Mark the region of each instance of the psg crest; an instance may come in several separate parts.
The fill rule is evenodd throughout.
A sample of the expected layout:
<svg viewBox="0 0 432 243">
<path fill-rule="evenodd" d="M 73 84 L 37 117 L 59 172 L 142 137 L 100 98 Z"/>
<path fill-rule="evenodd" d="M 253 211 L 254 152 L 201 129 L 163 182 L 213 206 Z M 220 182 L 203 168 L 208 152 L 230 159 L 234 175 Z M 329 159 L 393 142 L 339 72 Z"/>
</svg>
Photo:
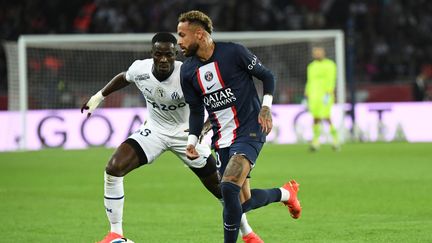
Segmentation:
<svg viewBox="0 0 432 243">
<path fill-rule="evenodd" d="M 206 81 L 210 82 L 213 78 L 213 76 L 212 72 L 208 71 L 207 71 L 204 76 Z"/>
</svg>

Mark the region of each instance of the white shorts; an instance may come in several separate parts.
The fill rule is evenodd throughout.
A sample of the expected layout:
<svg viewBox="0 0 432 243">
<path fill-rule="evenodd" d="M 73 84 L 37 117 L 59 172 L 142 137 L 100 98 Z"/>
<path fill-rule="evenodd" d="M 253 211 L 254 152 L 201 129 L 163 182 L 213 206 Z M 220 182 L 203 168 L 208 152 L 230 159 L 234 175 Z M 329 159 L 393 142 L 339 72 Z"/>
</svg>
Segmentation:
<svg viewBox="0 0 432 243">
<path fill-rule="evenodd" d="M 146 155 L 149 165 L 164 152 L 168 150 L 172 151 L 175 155 L 181 159 L 187 166 L 195 168 L 201 168 L 205 166 L 207 162 L 206 162 L 211 153 L 209 146 L 204 144 L 197 144 L 196 148 L 201 157 L 194 160 L 189 160 L 186 156 L 186 148 L 188 137 L 188 133 L 183 130 L 163 131 L 147 123 L 142 125 L 138 131 L 137 131 L 128 137 L 134 139 L 141 147 Z"/>
</svg>

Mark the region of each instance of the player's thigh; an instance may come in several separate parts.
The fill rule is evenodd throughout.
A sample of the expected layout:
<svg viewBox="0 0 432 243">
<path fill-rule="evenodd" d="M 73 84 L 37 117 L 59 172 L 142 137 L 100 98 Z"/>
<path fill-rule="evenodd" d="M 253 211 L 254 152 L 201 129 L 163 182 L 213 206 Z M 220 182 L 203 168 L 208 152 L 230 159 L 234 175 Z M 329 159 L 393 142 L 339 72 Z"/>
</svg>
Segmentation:
<svg viewBox="0 0 432 243">
<path fill-rule="evenodd" d="M 126 175 L 131 171 L 149 162 L 145 153 L 137 141 L 131 138 L 128 138 L 117 148 L 111 157 L 106 167 L 105 171 L 110 175 L 117 176 L 121 177 Z"/>
<path fill-rule="evenodd" d="M 317 100 L 314 100 L 310 102 L 308 106 L 309 111 L 314 118 L 316 118 L 320 117 L 322 112 L 323 104 L 322 102 L 318 102 Z"/>
<path fill-rule="evenodd" d="M 263 145 L 263 142 L 251 141 L 245 142 L 236 142 L 229 147 L 220 149 L 216 151 L 217 159 L 217 164 L 220 174 L 223 176 L 229 163 L 233 155 L 239 155 L 244 157 L 250 164 L 251 168 L 255 167 L 256 162 Z M 248 174 L 248 179 L 250 176 Z"/>
<path fill-rule="evenodd" d="M 164 136 L 156 129 L 150 126 L 146 126 L 144 125 L 136 132 L 129 136 L 129 139 L 133 139 L 137 142 L 139 146 L 145 154 L 147 158 L 147 163 L 150 164 L 165 151 L 167 150 L 167 145 L 165 141 Z"/>
<path fill-rule="evenodd" d="M 328 105 L 324 105 L 322 109 L 321 108 L 320 118 L 325 119 L 329 119 L 331 115 L 331 111 L 333 104 L 326 104 Z"/>
<path fill-rule="evenodd" d="M 187 134 L 182 131 L 176 134 L 179 134 L 176 136 L 171 136 L 169 142 L 169 146 L 171 151 L 177 155 L 187 166 L 194 168 L 202 168 L 206 165 L 207 161 L 207 158 L 211 155 L 211 151 L 209 146 L 205 144 L 200 144 L 200 143 L 196 145 L 196 149 L 199 155 L 198 159 L 191 160 L 187 158 L 186 153 L 187 138 Z"/>
<path fill-rule="evenodd" d="M 322 110 L 322 118 L 325 119 L 329 119 L 331 115 L 331 111 L 333 107 L 334 103 L 334 96 L 331 96 L 329 101 L 328 103 L 323 105 Z"/>
</svg>

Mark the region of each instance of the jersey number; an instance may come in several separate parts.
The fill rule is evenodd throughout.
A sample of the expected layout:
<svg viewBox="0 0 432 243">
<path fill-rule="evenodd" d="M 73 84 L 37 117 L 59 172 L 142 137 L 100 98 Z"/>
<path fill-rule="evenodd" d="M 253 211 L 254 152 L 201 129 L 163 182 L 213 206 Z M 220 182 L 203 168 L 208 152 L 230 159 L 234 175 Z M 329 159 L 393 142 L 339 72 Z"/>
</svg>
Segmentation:
<svg viewBox="0 0 432 243">
<path fill-rule="evenodd" d="M 143 136 L 149 136 L 147 135 L 151 134 L 151 130 L 147 129 L 142 130 L 144 131 L 140 131 L 140 134 Z"/>
</svg>

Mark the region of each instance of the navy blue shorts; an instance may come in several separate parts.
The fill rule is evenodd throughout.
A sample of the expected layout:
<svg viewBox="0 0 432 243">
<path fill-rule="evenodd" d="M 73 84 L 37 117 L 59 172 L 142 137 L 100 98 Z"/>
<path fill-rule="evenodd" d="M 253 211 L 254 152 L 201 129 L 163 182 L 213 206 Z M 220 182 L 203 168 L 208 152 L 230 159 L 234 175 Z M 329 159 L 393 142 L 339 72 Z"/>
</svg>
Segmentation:
<svg viewBox="0 0 432 243">
<path fill-rule="evenodd" d="M 223 176 L 228 163 L 231 157 L 235 154 L 243 155 L 247 158 L 253 167 L 254 167 L 258 156 L 263 146 L 264 142 L 251 141 L 246 142 L 236 142 L 230 146 L 226 148 L 222 148 L 215 151 L 217 156 L 217 165 L 220 175 Z"/>
</svg>

